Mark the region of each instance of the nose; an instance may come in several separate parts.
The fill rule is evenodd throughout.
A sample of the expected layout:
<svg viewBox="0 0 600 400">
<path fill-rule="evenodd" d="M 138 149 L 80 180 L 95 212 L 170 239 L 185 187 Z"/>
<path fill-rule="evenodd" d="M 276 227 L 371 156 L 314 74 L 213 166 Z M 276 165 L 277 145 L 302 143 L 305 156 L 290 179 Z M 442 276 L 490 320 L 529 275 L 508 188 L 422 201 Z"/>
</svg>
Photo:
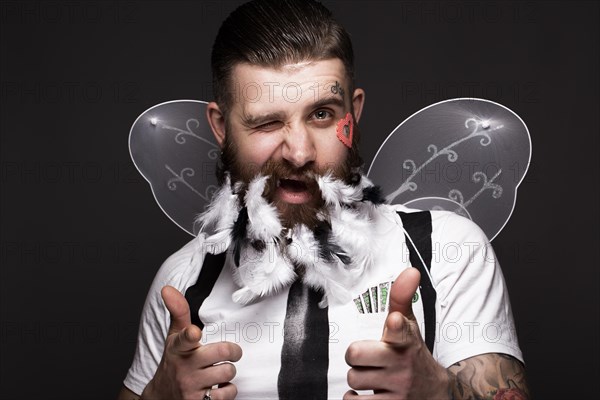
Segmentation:
<svg viewBox="0 0 600 400">
<path fill-rule="evenodd" d="M 287 134 L 284 143 L 282 157 L 296 167 L 300 168 L 316 160 L 316 149 L 311 134 L 304 125 L 298 123 L 298 126 L 293 127 Z"/>
</svg>

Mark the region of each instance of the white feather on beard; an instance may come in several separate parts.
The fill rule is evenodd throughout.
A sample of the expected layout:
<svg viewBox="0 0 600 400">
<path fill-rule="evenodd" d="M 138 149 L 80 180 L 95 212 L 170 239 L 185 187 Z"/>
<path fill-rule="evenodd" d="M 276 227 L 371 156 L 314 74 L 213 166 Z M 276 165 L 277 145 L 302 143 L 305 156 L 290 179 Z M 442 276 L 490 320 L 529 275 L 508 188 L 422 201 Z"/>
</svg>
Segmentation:
<svg viewBox="0 0 600 400">
<path fill-rule="evenodd" d="M 261 252 L 251 244 L 242 247 L 240 254 L 240 265 L 233 270 L 234 281 L 242 288 L 233 293 L 232 298 L 236 303 L 247 304 L 258 298 L 277 292 L 294 281 L 296 277 L 293 266 L 285 259 L 285 255 L 279 251 L 279 243 L 283 227 L 280 221 L 276 207 L 266 201 L 262 195 L 268 178 L 264 176 L 258 176 L 250 182 L 244 200 L 248 213 L 248 226 L 247 233 L 249 242 L 260 241 L 265 245 Z"/>
<path fill-rule="evenodd" d="M 248 225 L 246 231 L 246 238 L 241 245 L 239 266 L 232 266 L 233 279 L 240 288 L 232 294 L 233 301 L 244 305 L 278 292 L 298 279 L 293 265 L 302 266 L 304 271 L 302 279 L 308 285 L 325 293 L 319 305 L 324 308 L 332 301 L 340 303 L 351 301 L 350 289 L 372 265 L 372 255 L 378 251 L 371 221 L 375 205 L 363 199 L 363 189 L 374 185 L 363 175 L 358 185 L 350 186 L 328 174 L 322 176 L 315 176 L 325 202 L 325 212 L 319 215 L 320 219 L 328 218 L 331 226 L 328 242 L 335 248 L 344 250 L 342 256 L 324 256 L 322 245 L 308 227 L 299 223 L 284 237 L 282 224 L 276 208 L 262 196 L 268 177 L 259 175 L 251 181 L 243 198 L 248 214 Z M 239 184 L 232 191 L 229 176 L 216 194 L 207 211 L 197 218 L 203 228 L 215 227 L 210 236 L 206 236 L 205 243 L 221 244 L 207 247 L 210 253 L 221 252 L 231 247 L 233 227 L 242 207 L 239 203 Z"/>
<path fill-rule="evenodd" d="M 200 232 L 204 232 L 208 237 L 205 241 L 205 247 L 210 254 L 218 254 L 228 249 L 231 243 L 231 233 L 233 225 L 240 211 L 238 195 L 233 192 L 239 190 L 240 185 L 236 184 L 234 189 L 232 190 L 229 174 L 226 174 L 225 181 L 219 190 L 214 194 L 213 198 L 206 211 L 198 216 L 196 220 L 200 225 Z"/>
</svg>

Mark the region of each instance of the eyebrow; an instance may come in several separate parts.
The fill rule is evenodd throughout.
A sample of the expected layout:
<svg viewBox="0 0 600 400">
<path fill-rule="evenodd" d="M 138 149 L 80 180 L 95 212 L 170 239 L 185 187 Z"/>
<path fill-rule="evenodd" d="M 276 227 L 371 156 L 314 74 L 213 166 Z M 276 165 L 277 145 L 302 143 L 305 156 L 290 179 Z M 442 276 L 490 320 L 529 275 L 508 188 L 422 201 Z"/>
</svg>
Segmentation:
<svg viewBox="0 0 600 400">
<path fill-rule="evenodd" d="M 312 104 L 311 108 L 320 108 L 326 106 L 336 106 L 342 109 L 344 109 L 345 105 L 344 101 L 340 98 L 331 96 L 333 97 L 331 97 L 323 98 Z"/>
<path fill-rule="evenodd" d="M 242 117 L 242 123 L 247 126 L 250 127 L 258 126 L 270 121 L 284 119 L 285 114 L 282 112 L 272 112 L 274 113 L 269 113 L 255 116 L 244 113 Z"/>
<path fill-rule="evenodd" d="M 285 119 L 285 113 L 281 112 L 273 112 L 260 115 L 252 115 L 244 113 L 242 117 L 242 123 L 246 126 L 251 127 L 258 126 L 270 121 L 279 120 Z M 310 108 L 315 109 L 321 108 L 327 106 L 336 106 L 344 110 L 345 104 L 343 100 L 339 98 L 333 96 L 331 97 L 323 98 L 310 105 Z"/>
</svg>

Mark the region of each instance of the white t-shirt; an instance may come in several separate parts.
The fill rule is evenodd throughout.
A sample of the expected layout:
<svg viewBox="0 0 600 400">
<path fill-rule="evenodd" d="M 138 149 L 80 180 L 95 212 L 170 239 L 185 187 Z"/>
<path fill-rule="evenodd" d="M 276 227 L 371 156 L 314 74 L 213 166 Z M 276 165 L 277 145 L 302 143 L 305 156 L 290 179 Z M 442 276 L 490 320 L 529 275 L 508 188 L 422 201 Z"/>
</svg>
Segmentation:
<svg viewBox="0 0 600 400">
<path fill-rule="evenodd" d="M 466 358 L 486 353 L 504 353 L 523 361 L 516 336 L 508 294 L 500 268 L 489 242 L 480 228 L 470 221 L 451 212 L 432 212 L 432 249 L 431 270 L 432 282 L 437 294 L 436 311 L 436 338 L 433 356 L 442 366 L 447 367 Z M 224 340 L 236 342 L 241 346 L 243 353 L 242 359 L 236 363 L 237 374 L 233 382 L 237 385 L 239 399 L 264 399 L 277 398 L 277 380 L 281 365 L 281 350 L 283 343 L 283 332 L 289 288 L 253 304 L 242 306 L 231 301 L 231 294 L 238 288 L 232 279 L 230 255 L 210 294 L 199 309 L 199 317 L 204 324 L 202 344 Z M 368 339 L 380 340 L 387 311 L 381 301 L 383 288 L 409 266 L 409 253 L 398 211 L 413 212 L 402 206 L 380 206 L 374 221 L 378 245 L 373 266 L 352 289 L 353 301 L 343 304 L 328 304 L 329 331 L 328 398 L 340 400 L 349 388 L 346 381 L 348 367 L 344 358 L 346 350 L 353 341 Z M 148 294 L 142 315 L 135 358 L 123 384 L 139 395 L 153 376 L 162 356 L 164 341 L 171 320 L 160 296 L 160 289 L 166 285 L 174 286 L 182 292 L 196 283 L 202 264 L 197 258 L 203 256 L 201 235 L 167 259 L 158 272 Z M 424 338 L 423 310 L 420 292 L 413 300 L 413 310 Z"/>
</svg>

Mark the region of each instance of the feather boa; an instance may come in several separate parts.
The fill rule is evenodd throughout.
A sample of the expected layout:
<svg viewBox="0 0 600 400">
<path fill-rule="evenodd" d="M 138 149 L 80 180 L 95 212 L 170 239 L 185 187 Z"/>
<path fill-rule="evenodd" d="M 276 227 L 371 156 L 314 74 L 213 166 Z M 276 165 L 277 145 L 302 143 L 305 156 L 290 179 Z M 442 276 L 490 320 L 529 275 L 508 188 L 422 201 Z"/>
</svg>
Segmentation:
<svg viewBox="0 0 600 400">
<path fill-rule="evenodd" d="M 301 224 L 286 232 L 280 220 L 276 207 L 262 196 L 268 177 L 259 175 L 250 182 L 244 195 L 240 195 L 241 184 L 231 185 L 229 177 L 215 195 L 208 209 L 197 218 L 205 237 L 204 242 L 209 253 L 216 254 L 231 248 L 234 256 L 233 279 L 240 288 L 231 295 L 234 302 L 245 305 L 278 292 L 298 279 L 295 266 L 301 266 L 304 283 L 324 293 L 320 306 L 325 307 L 332 301 L 343 303 L 351 301 L 350 288 L 373 264 L 372 255 L 378 251 L 371 222 L 375 207 L 384 201 L 377 196 L 379 190 L 363 175 L 357 185 L 350 186 L 328 174 L 315 177 L 325 203 L 325 211 L 319 215 L 320 223 L 314 231 Z"/>
</svg>

